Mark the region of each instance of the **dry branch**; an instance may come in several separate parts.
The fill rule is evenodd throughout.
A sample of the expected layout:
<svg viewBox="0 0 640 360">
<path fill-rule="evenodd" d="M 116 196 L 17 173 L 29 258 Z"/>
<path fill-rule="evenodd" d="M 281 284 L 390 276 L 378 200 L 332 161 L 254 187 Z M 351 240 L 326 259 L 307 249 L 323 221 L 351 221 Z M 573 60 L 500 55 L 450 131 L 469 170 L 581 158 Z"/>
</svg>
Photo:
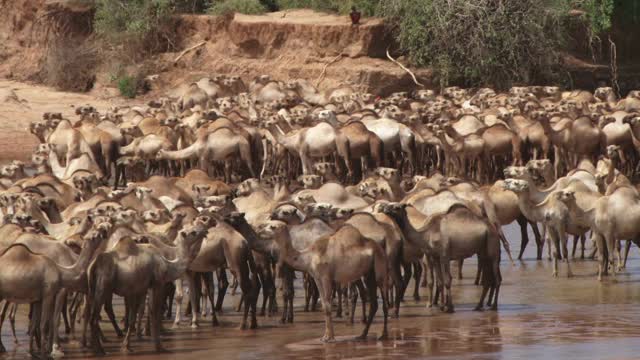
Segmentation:
<svg viewBox="0 0 640 360">
<path fill-rule="evenodd" d="M 332 64 L 336 62 L 344 56 L 344 55 L 345 54 L 341 53 L 327 63 L 325 65 L 321 73 L 316 81 L 316 88 L 317 88 L 324 78 L 327 68 Z"/>
<path fill-rule="evenodd" d="M 186 49 L 180 53 L 178 57 L 175 58 L 174 63 L 174 64 L 178 62 L 181 58 L 189 52 L 206 44 L 206 41 L 205 41 Z"/>
<path fill-rule="evenodd" d="M 392 57 L 389 52 L 389 49 L 387 49 L 386 52 L 386 54 L 389 60 L 390 60 L 396 64 L 400 67 L 411 76 L 415 84 L 421 87 L 425 87 L 424 85 L 419 82 L 418 81 L 415 75 L 407 68 L 399 62 Z"/>
</svg>

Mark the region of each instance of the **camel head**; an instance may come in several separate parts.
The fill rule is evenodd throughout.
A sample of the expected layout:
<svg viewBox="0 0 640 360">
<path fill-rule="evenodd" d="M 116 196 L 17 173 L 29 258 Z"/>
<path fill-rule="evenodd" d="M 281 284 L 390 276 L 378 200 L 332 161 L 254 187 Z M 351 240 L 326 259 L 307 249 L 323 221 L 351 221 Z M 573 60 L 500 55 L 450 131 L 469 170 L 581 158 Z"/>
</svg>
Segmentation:
<svg viewBox="0 0 640 360">
<path fill-rule="evenodd" d="M 137 219 L 138 221 L 138 215 L 136 211 L 132 209 L 129 209 L 125 210 L 120 210 L 115 212 L 112 216 L 113 221 L 118 224 L 125 225 L 130 225 L 136 221 Z"/>
<path fill-rule="evenodd" d="M 300 175 L 297 179 L 298 182 L 302 184 L 305 189 L 316 189 L 323 185 L 323 180 L 321 176 L 319 175 L 311 174 L 307 174 L 309 175 Z"/>
<path fill-rule="evenodd" d="M 313 195 L 309 193 L 297 193 L 299 194 L 294 194 L 292 197 L 292 202 L 297 206 L 303 207 L 307 204 L 311 203 L 315 203 L 316 201 Z"/>
<path fill-rule="evenodd" d="M 197 207 L 207 208 L 214 207 L 219 207 L 220 209 L 224 208 L 230 204 L 231 200 L 231 195 L 216 195 L 214 196 L 206 196 L 198 198 L 195 203 Z"/>
<path fill-rule="evenodd" d="M 166 126 L 171 128 L 173 129 L 177 125 L 181 122 L 180 121 L 177 117 L 168 117 L 165 119 L 160 120 L 160 125 Z"/>
<path fill-rule="evenodd" d="M 434 90 L 428 89 L 426 90 L 419 90 L 415 92 L 413 97 L 418 100 L 423 101 L 430 101 L 435 99 L 436 94 Z"/>
<path fill-rule="evenodd" d="M 226 98 L 221 98 L 217 99 L 218 109 L 223 113 L 227 113 L 233 109 L 234 105 L 231 99 L 232 98 L 224 97 Z"/>
<path fill-rule="evenodd" d="M 157 224 L 161 224 L 165 223 L 169 221 L 171 217 L 171 215 L 169 211 L 165 209 L 157 209 L 153 210 L 148 210 L 143 213 L 142 216 L 143 221 L 152 223 Z"/>
<path fill-rule="evenodd" d="M 400 179 L 400 175 L 397 169 L 386 167 L 377 167 L 377 168 L 373 170 L 374 175 L 378 176 L 388 181 L 399 181 Z"/>
<path fill-rule="evenodd" d="M 386 117 L 397 121 L 401 121 L 404 119 L 405 115 L 404 113 L 398 106 L 394 105 L 390 105 L 385 108 L 384 109 L 381 114 L 382 117 Z"/>
<path fill-rule="evenodd" d="M 236 197 L 248 196 L 249 195 L 255 191 L 261 189 L 260 183 L 258 179 L 252 178 L 245 180 L 239 184 L 236 188 L 234 192 Z"/>
<path fill-rule="evenodd" d="M 621 147 L 618 145 L 608 145 L 606 148 L 606 154 L 609 159 L 616 159 L 618 158 Z"/>
<path fill-rule="evenodd" d="M 336 212 L 337 208 L 335 208 L 332 204 L 326 203 L 314 203 L 305 205 L 304 209 L 305 213 L 309 216 L 314 216 L 329 220 L 335 219 Z"/>
<path fill-rule="evenodd" d="M 630 113 L 630 114 L 625 115 L 622 121 L 624 124 L 628 124 L 633 127 L 633 126 L 637 125 L 640 121 L 640 117 L 638 114 L 634 113 Z"/>
<path fill-rule="evenodd" d="M 410 205 L 396 202 L 390 202 L 388 203 L 382 203 L 376 204 L 376 212 L 384 213 L 394 219 L 398 224 L 402 224 L 407 215 L 406 208 Z"/>
<path fill-rule="evenodd" d="M 603 115 L 601 116 L 600 116 L 598 121 L 598 125 L 601 129 L 605 127 L 607 125 L 616 122 L 616 118 L 614 116 L 610 115 Z M 628 119 L 629 115 L 628 115 L 623 118 L 623 122 Z"/>
<path fill-rule="evenodd" d="M 560 95 L 561 90 L 560 89 L 559 87 L 555 86 L 546 86 L 542 88 L 544 95 L 552 97 Z"/>
<path fill-rule="evenodd" d="M 34 135 L 42 142 L 46 141 L 46 139 L 44 139 L 44 134 L 49 128 L 47 124 L 47 123 L 39 121 L 34 121 L 29 124 L 29 131 Z"/>
<path fill-rule="evenodd" d="M 603 101 L 607 101 L 608 100 L 610 96 L 616 96 L 612 87 L 598 87 L 594 92 L 594 97 L 598 99 Z"/>
<path fill-rule="evenodd" d="M 217 226 L 217 221 L 214 217 L 206 215 L 200 215 L 192 220 L 192 225 L 203 228 L 208 229 Z M 173 220 L 178 221 L 185 218 L 187 214 L 181 212 L 173 215 Z"/>
<path fill-rule="evenodd" d="M 526 87 L 515 86 L 510 88 L 508 93 L 511 95 L 520 96 L 522 96 L 528 92 L 528 91 L 527 87 Z"/>
<path fill-rule="evenodd" d="M 446 188 L 465 182 L 461 178 L 449 176 L 451 177 L 447 177 L 443 178 L 440 182 L 440 186 Z"/>
<path fill-rule="evenodd" d="M 576 196 L 575 191 L 566 189 L 554 193 L 557 199 L 561 201 L 566 204 L 570 204 L 575 202 L 576 198 Z"/>
<path fill-rule="evenodd" d="M 529 187 L 527 182 L 525 180 L 513 179 L 506 179 L 503 183 L 503 187 L 505 190 L 512 191 L 517 193 L 521 193 L 527 191 Z"/>
<path fill-rule="evenodd" d="M 197 225 L 191 225 L 187 226 L 178 232 L 178 235 L 175 241 L 176 245 L 183 248 L 187 250 L 187 258 L 190 260 L 194 259 L 200 251 L 201 246 L 208 232 L 208 227 Z"/>
<path fill-rule="evenodd" d="M 632 90 L 627 94 L 627 98 L 629 98 L 640 99 L 640 90 Z"/>
<path fill-rule="evenodd" d="M 526 167 L 522 166 L 509 166 L 504 169 L 503 172 L 505 179 L 513 178 L 518 179 L 520 179 L 528 175 L 528 171 Z"/>
<path fill-rule="evenodd" d="M 143 135 L 142 131 L 141 130 L 138 126 L 130 126 L 126 127 L 120 128 L 120 132 L 122 136 L 128 136 L 134 138 L 142 137 Z"/>
<path fill-rule="evenodd" d="M 137 188 L 136 186 L 135 193 L 136 197 L 141 200 L 145 198 L 146 196 L 152 192 L 152 189 L 146 187 L 138 186 Z"/>
<path fill-rule="evenodd" d="M 335 112 L 331 110 L 322 110 L 316 114 L 318 121 L 323 122 L 333 123 L 333 122 L 337 121 Z"/>
<path fill-rule="evenodd" d="M 291 220 L 296 219 L 303 223 L 306 217 L 304 213 L 295 206 L 290 204 L 283 204 L 274 209 L 270 215 L 270 219 L 290 222 Z"/>
<path fill-rule="evenodd" d="M 263 223 L 259 226 L 258 230 L 258 234 L 261 238 L 266 239 L 273 239 L 283 232 L 289 230 L 286 222 L 275 220 L 270 220 Z"/>
<path fill-rule="evenodd" d="M 534 177 L 544 178 L 546 174 L 546 177 L 553 173 L 553 165 L 549 159 L 540 159 L 536 160 L 530 160 L 525 166 L 530 175 Z"/>
<path fill-rule="evenodd" d="M 379 194 L 380 194 L 380 190 L 375 179 L 366 179 L 359 184 L 357 190 L 358 188 L 358 193 L 363 197 L 369 197 L 375 199 L 376 199 Z"/>
</svg>

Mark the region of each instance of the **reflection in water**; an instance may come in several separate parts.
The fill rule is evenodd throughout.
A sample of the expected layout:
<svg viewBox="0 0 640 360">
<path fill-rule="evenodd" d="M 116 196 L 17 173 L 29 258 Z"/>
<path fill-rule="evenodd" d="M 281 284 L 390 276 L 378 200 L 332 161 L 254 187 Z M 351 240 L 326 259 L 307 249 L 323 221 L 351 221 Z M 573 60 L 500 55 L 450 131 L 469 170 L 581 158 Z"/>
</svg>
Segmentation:
<svg viewBox="0 0 640 360">
<path fill-rule="evenodd" d="M 596 263 L 589 260 L 576 260 L 573 269 L 576 277 L 567 279 L 562 272 L 559 278 L 551 278 L 552 267 L 549 260 L 535 261 L 535 247 L 531 243 L 523 261 L 511 266 L 507 260 L 502 262 L 503 284 L 501 290 L 499 311 L 472 312 L 481 289 L 473 285 L 475 261 L 465 261 L 464 280 L 454 280 L 453 294 L 457 313 L 447 315 L 425 307 L 424 302 L 409 300 L 402 305 L 400 319 L 389 319 L 390 340 L 382 342 L 374 340 L 381 325 L 379 315 L 372 327 L 369 340 L 358 342 L 352 338 L 361 332 L 362 324 L 348 325 L 341 319 L 336 319 L 337 341 L 328 345 L 318 342 L 324 327 L 322 312 L 302 313 L 303 292 L 301 288 L 296 289 L 296 316 L 294 324 L 280 325 L 277 317 L 259 319 L 260 329 L 253 331 L 239 331 L 240 314 L 231 310 L 239 298 L 227 295 L 224 312 L 220 317 L 223 326 L 214 328 L 203 318 L 197 331 L 190 329 L 186 323 L 179 330 L 168 330 L 163 333 L 163 343 L 172 353 L 154 354 L 148 338 L 133 342 L 136 358 L 171 359 L 199 359 L 212 357 L 224 359 L 347 359 L 411 358 L 462 359 L 633 359 L 640 355 L 640 326 L 640 265 L 634 248 L 625 272 L 600 284 L 595 278 Z M 3 327 L 2 338 L 10 353 L 0 359 L 27 359 L 26 306 L 22 306 L 18 321 L 19 347 L 13 346 L 8 326 Z M 104 345 L 111 358 L 120 358 L 119 342 L 108 323 L 103 322 L 102 327 L 110 341 Z M 89 357 L 91 353 L 80 350 L 77 341 L 73 340 L 65 346 L 66 358 L 81 359 Z M 505 228 L 514 248 L 519 248 L 519 231 L 512 226 Z M 117 302 L 117 312 L 122 313 L 122 304 Z"/>
</svg>

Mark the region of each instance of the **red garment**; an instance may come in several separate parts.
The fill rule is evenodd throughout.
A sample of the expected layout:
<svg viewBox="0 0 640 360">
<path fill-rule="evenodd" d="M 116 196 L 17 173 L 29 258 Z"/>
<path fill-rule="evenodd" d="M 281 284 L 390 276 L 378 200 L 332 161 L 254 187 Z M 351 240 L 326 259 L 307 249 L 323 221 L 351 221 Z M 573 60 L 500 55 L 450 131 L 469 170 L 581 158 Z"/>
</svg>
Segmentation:
<svg viewBox="0 0 640 360">
<path fill-rule="evenodd" d="M 356 11 L 357 12 L 351 12 L 350 15 L 351 20 L 353 25 L 358 25 L 361 17 L 361 13 Z"/>
</svg>

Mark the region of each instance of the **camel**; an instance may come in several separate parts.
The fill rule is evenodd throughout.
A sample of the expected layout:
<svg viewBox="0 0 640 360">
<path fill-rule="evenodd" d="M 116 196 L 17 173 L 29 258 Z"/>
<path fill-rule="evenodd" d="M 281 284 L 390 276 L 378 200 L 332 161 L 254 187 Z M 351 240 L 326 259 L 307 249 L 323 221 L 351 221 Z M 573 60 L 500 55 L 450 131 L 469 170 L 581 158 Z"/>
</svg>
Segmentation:
<svg viewBox="0 0 640 360">
<path fill-rule="evenodd" d="M 251 149 L 249 142 L 242 136 L 236 134 L 233 130 L 224 127 L 216 130 L 208 134 L 205 139 L 200 139 L 184 149 L 173 151 L 159 150 L 156 155 L 156 159 L 179 160 L 197 159 L 202 170 L 206 172 L 211 161 L 225 161 L 225 180 L 227 183 L 231 182 L 231 165 L 230 160 L 237 156 L 247 168 L 252 178 L 255 177 Z"/>
<path fill-rule="evenodd" d="M 496 214 L 499 224 L 504 226 L 513 222 L 517 221 L 521 231 L 521 245 L 518 260 L 521 260 L 529 240 L 529 236 L 527 230 L 527 223 L 531 226 L 534 234 L 537 248 L 537 259 L 542 260 L 542 254 L 543 246 L 538 228 L 535 222 L 529 221 L 522 213 L 518 205 L 518 197 L 513 192 L 505 190 L 503 185 L 505 181 L 499 180 L 490 186 L 486 186 L 481 189 L 495 206 Z"/>
<path fill-rule="evenodd" d="M 98 248 L 105 238 L 105 232 L 104 228 L 90 232 L 85 238 L 86 243 L 80 255 L 72 266 L 64 266 L 57 263 L 46 255 L 35 253 L 22 243 L 13 244 L 3 250 L 0 255 L 4 269 L 0 278 L 0 299 L 16 303 L 35 303 L 32 331 L 30 333 L 30 353 L 34 351 L 33 346 L 35 338 L 36 328 L 40 335 L 40 341 L 39 346 L 42 358 L 46 358 L 52 350 L 54 329 L 55 325 L 53 315 L 55 314 L 56 296 L 61 289 L 68 287 L 77 287 L 88 267 L 94 252 Z M 4 346 L 0 343 L 0 352 L 5 352 Z"/>
<path fill-rule="evenodd" d="M 385 160 L 390 152 L 400 151 L 406 156 L 415 174 L 416 158 L 417 154 L 416 145 L 416 135 L 409 127 L 390 118 L 383 118 L 367 118 L 359 120 L 367 127 L 367 129 L 377 135 L 382 140 L 384 148 Z M 389 165 L 393 167 L 397 166 L 401 169 L 403 167 L 386 160 Z"/>
<path fill-rule="evenodd" d="M 198 225 L 194 225 L 180 231 L 176 241 L 176 253 L 175 260 L 168 260 L 154 251 L 150 251 L 140 247 L 129 237 L 122 238 L 112 250 L 98 255 L 88 270 L 90 303 L 91 309 L 90 318 L 92 341 L 95 353 L 104 353 L 99 335 L 99 315 L 106 297 L 114 293 L 124 297 L 127 304 L 128 329 L 122 345 L 123 351 L 131 352 L 129 343 L 131 334 L 134 329 L 135 318 L 148 290 L 152 290 L 150 315 L 151 321 L 151 333 L 156 351 L 162 351 L 159 334 L 160 328 L 160 309 L 163 293 L 164 284 L 178 278 L 184 273 L 199 251 L 207 232 L 206 228 Z M 215 220 L 209 219 L 210 224 L 215 224 Z"/>
<path fill-rule="evenodd" d="M 257 328 L 256 312 L 257 292 L 257 285 L 252 276 L 255 270 L 255 266 L 247 240 L 226 223 L 222 221 L 217 221 L 215 227 L 210 229 L 199 252 L 188 268 L 187 275 L 187 280 L 191 289 L 190 298 L 192 313 L 191 328 L 198 327 L 197 311 L 193 311 L 196 305 L 194 273 L 199 273 L 223 270 L 227 266 L 237 278 L 243 295 L 244 310 L 243 319 L 240 325 L 240 329 Z M 181 282 L 177 286 L 175 298 L 177 308 L 174 326 L 178 326 L 181 320 L 181 303 L 183 296 Z M 215 308 L 219 310 L 226 292 L 226 286 L 220 290 Z M 246 324 L 251 311 L 250 324 Z M 216 321 L 214 316 L 212 320 Z"/>
<path fill-rule="evenodd" d="M 606 272 L 608 259 L 607 254 L 617 254 L 618 264 L 613 267 L 613 275 L 622 268 L 622 260 L 620 256 L 618 241 L 622 239 L 628 239 L 638 243 L 638 235 L 640 231 L 638 227 L 639 207 L 638 195 L 636 190 L 630 187 L 623 186 L 616 189 L 613 193 L 601 197 L 591 204 L 591 208 L 579 204 L 579 199 L 576 191 L 569 189 L 562 191 L 560 200 L 564 202 L 570 209 L 592 226 L 593 238 L 597 245 L 599 257 L 598 280 L 602 281 L 602 275 Z"/>
<path fill-rule="evenodd" d="M 442 144 L 446 156 L 446 160 L 452 167 L 454 174 L 461 176 L 470 172 L 473 167 L 477 167 L 475 174 L 478 180 L 482 179 L 484 175 L 482 157 L 485 145 L 484 140 L 480 137 L 474 134 L 463 137 L 455 132 L 453 128 L 448 126 L 444 129 L 451 129 L 447 132 L 438 129 L 435 134 Z M 449 137 L 453 134 L 453 138 Z M 452 162 L 453 158 L 456 162 Z"/>
<path fill-rule="evenodd" d="M 588 230 L 570 222 L 569 208 L 560 201 L 558 192 L 549 194 L 542 202 L 536 204 L 530 195 L 529 189 L 529 185 L 525 180 L 510 179 L 506 179 L 503 185 L 506 190 L 513 191 L 518 196 L 519 206 L 524 215 L 530 220 L 542 223 L 550 234 L 551 244 L 554 248 L 554 261 L 553 276 L 558 277 L 558 268 L 557 261 L 562 256 L 567 263 L 567 277 L 573 277 L 571 269 L 570 260 L 567 247 L 567 233 L 578 235 L 584 234 Z"/>
<path fill-rule="evenodd" d="M 499 289 L 501 281 L 499 265 L 500 257 L 500 242 L 498 234 L 483 218 L 476 215 L 464 205 L 458 204 L 452 206 L 445 212 L 429 217 L 421 214 L 410 205 L 397 203 L 381 204 L 380 210 L 394 219 L 403 232 L 406 240 L 426 252 L 431 267 L 435 267 L 439 285 L 443 290 L 443 311 L 454 312 L 453 303 L 451 293 L 451 283 L 450 260 L 463 259 L 477 254 L 480 262 L 483 276 L 483 291 L 476 309 L 481 311 L 487 291 L 491 290 L 488 304 L 493 310 L 497 310 Z M 422 224 L 419 228 L 412 224 L 411 217 Z"/>
<path fill-rule="evenodd" d="M 313 166 L 313 158 L 324 157 L 334 155 L 339 156 L 350 170 L 350 149 L 348 139 L 327 123 L 320 123 L 312 127 L 292 131 L 286 134 L 271 120 L 265 124 L 277 141 L 289 151 L 299 157 L 302 163 L 303 174 L 311 174 Z"/>
<path fill-rule="evenodd" d="M 71 160 L 85 153 L 89 155 L 93 161 L 97 163 L 91 147 L 84 138 L 81 132 L 74 128 L 68 120 L 57 120 L 50 121 L 46 124 L 38 124 L 30 127 L 31 132 L 38 137 L 42 144 L 48 144 L 58 157 L 58 159 L 64 159 L 64 166 L 68 165 Z"/>
<path fill-rule="evenodd" d="M 307 272 L 313 277 L 319 289 L 325 314 L 325 333 L 321 340 L 326 343 L 335 339 L 332 320 L 331 301 L 335 283 L 344 286 L 364 277 L 368 292 L 369 310 L 367 322 L 363 331 L 358 338 L 365 339 L 378 307 L 377 288 L 379 288 L 382 296 L 383 313 L 384 319 L 383 330 L 379 338 L 384 340 L 387 336 L 387 325 L 388 263 L 386 255 L 383 249 L 373 241 L 361 235 L 359 231 L 350 225 L 344 225 L 333 234 L 316 240 L 311 246 L 301 251 L 297 250 L 292 246 L 286 223 L 273 221 L 261 228 L 261 236 L 274 238 L 278 246 L 282 262 L 286 263 L 294 269 Z M 348 255 L 350 261 L 344 261 Z M 344 252 L 348 247 L 349 253 Z"/>
<path fill-rule="evenodd" d="M 197 83 L 191 83 L 188 88 L 185 92 L 180 98 L 177 104 L 179 109 L 186 110 L 190 109 L 198 105 L 206 109 L 209 102 L 209 98 L 208 94 L 204 90 L 199 87 Z"/>
</svg>

